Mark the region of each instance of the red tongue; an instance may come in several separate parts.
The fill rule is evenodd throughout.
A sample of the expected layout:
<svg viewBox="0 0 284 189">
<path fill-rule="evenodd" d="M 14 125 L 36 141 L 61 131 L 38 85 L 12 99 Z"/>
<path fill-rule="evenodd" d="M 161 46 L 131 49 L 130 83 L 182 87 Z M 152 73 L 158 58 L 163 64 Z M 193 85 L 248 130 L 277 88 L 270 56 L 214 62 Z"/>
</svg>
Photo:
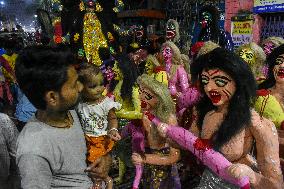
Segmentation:
<svg viewBox="0 0 284 189">
<path fill-rule="evenodd" d="M 280 78 L 284 78 L 284 73 L 278 73 L 278 75 Z"/>
<path fill-rule="evenodd" d="M 279 70 L 277 75 L 281 78 L 284 78 L 284 70 L 282 69 Z"/>
<path fill-rule="evenodd" d="M 221 99 L 221 95 L 217 95 L 219 96 L 212 96 L 210 97 L 212 102 L 215 104 L 219 102 Z"/>
<path fill-rule="evenodd" d="M 146 108 L 147 107 L 147 103 L 145 101 L 141 101 L 141 108 Z"/>
<path fill-rule="evenodd" d="M 205 28 L 207 26 L 207 22 L 204 20 L 200 23 L 202 24 L 202 28 Z"/>
<path fill-rule="evenodd" d="M 171 31 L 167 31 L 166 39 L 167 38 L 168 39 L 173 38 L 175 34 L 173 34 L 175 33 Z"/>
</svg>

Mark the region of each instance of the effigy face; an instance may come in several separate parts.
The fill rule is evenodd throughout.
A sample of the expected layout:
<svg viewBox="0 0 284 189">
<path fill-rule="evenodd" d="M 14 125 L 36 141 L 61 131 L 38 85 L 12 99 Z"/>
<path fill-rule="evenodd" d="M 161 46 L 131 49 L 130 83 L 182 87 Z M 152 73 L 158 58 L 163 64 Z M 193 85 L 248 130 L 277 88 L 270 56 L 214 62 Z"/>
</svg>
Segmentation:
<svg viewBox="0 0 284 189">
<path fill-rule="evenodd" d="M 174 23 L 173 22 L 169 22 L 166 28 L 166 38 L 169 40 L 171 40 L 175 38 L 176 36 L 176 27 Z"/>
<path fill-rule="evenodd" d="M 154 65 L 152 61 L 148 59 L 146 62 L 145 67 L 145 72 L 149 75 L 151 75 L 152 74 L 154 69 Z"/>
<path fill-rule="evenodd" d="M 220 106 L 224 105 L 229 104 L 230 99 L 232 98 L 236 90 L 236 85 L 234 80 L 225 72 L 221 70 L 217 69 L 211 69 L 209 70 L 203 70 L 201 76 L 201 82 L 203 87 L 206 94 L 209 98 L 214 106 Z"/>
<path fill-rule="evenodd" d="M 275 65 L 273 70 L 275 79 L 277 83 L 279 83 L 284 84 L 284 54 L 281 54 L 276 60 Z"/>
<path fill-rule="evenodd" d="M 256 58 L 254 52 L 249 48 L 246 48 L 242 49 L 239 53 L 240 56 L 247 64 L 252 65 L 256 63 Z"/>
<path fill-rule="evenodd" d="M 142 86 L 139 86 L 139 97 L 141 101 L 141 109 L 144 111 L 150 111 L 154 110 L 158 102 L 158 99 L 156 95 L 151 91 L 144 86 L 140 85 Z"/>
<path fill-rule="evenodd" d="M 144 35 L 144 27 L 141 25 L 137 25 L 133 26 L 134 35 L 138 38 L 142 38 Z"/>
<path fill-rule="evenodd" d="M 172 49 L 168 46 L 166 46 L 163 50 L 163 54 L 164 60 L 168 60 L 172 58 Z"/>
<path fill-rule="evenodd" d="M 201 23 L 203 28 L 207 27 L 212 21 L 212 14 L 208 12 L 203 12 L 201 15 Z"/>
</svg>

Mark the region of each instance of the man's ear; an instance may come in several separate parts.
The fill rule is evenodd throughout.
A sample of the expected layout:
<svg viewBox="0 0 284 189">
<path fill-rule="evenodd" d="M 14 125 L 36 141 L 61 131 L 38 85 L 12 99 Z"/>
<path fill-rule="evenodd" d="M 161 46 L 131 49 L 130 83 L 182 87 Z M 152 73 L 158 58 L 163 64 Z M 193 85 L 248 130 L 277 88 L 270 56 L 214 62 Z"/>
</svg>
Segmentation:
<svg viewBox="0 0 284 189">
<path fill-rule="evenodd" d="M 48 91 L 50 92 L 47 92 L 45 96 L 45 100 L 47 104 L 47 106 L 57 106 L 59 102 L 59 96 L 58 92 L 52 91 Z"/>
</svg>

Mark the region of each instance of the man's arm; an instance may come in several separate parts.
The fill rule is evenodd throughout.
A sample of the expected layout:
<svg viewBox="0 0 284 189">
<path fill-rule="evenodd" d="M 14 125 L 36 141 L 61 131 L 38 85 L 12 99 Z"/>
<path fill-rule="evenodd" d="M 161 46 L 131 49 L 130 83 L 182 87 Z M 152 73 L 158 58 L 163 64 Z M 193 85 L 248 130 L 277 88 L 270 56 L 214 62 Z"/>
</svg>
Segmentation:
<svg viewBox="0 0 284 189">
<path fill-rule="evenodd" d="M 21 155 L 18 159 L 18 164 L 20 172 L 21 178 L 22 178 L 21 185 L 22 189 L 49 189 L 51 188 L 52 174 L 49 164 L 49 162 L 45 159 L 39 156 L 26 154 L 28 155 Z"/>
</svg>

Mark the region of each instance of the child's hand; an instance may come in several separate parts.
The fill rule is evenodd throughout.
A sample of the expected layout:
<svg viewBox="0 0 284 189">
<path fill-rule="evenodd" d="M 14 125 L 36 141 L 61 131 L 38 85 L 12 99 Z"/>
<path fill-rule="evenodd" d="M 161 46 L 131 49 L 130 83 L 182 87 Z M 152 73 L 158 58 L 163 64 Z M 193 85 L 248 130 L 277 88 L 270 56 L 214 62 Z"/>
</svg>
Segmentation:
<svg viewBox="0 0 284 189">
<path fill-rule="evenodd" d="M 108 135 L 112 140 L 117 141 L 121 140 L 121 137 L 118 131 L 116 130 L 110 130 L 108 133 Z"/>
</svg>

